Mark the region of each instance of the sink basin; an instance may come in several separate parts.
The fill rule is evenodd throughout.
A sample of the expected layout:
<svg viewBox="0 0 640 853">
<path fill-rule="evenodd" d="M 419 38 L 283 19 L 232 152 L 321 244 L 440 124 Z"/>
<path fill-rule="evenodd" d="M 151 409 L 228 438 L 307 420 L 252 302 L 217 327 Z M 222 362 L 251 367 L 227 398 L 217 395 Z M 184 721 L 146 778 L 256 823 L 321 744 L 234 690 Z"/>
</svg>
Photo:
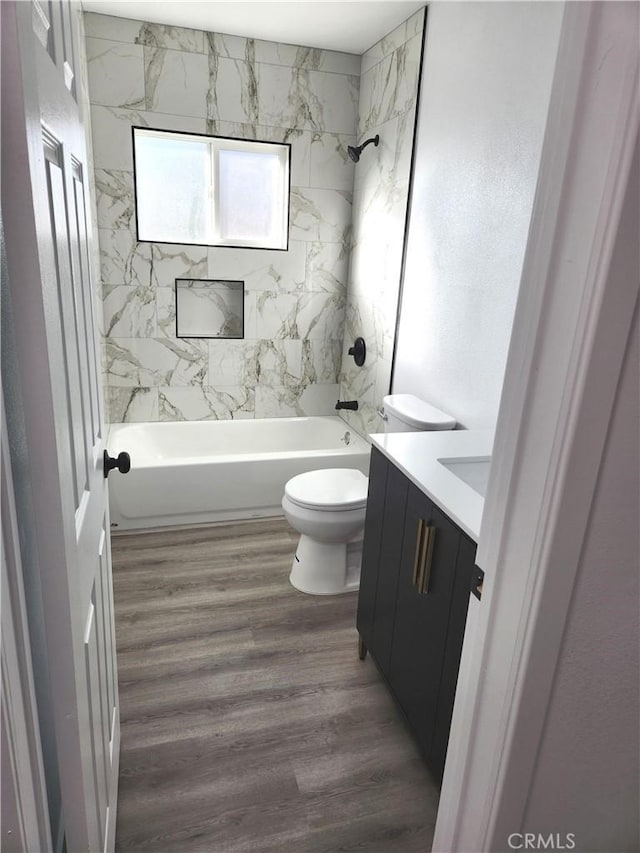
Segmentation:
<svg viewBox="0 0 640 853">
<path fill-rule="evenodd" d="M 484 498 L 486 491 L 489 476 L 491 457 L 489 456 L 479 457 L 439 458 L 437 461 Z"/>
</svg>

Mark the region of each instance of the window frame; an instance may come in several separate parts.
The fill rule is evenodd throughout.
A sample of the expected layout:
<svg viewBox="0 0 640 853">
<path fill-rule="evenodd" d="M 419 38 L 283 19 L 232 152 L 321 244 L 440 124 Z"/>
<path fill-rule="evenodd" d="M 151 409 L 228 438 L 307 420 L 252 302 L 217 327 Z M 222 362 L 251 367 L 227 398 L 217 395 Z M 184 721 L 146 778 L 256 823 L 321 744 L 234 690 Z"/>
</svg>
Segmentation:
<svg viewBox="0 0 640 853">
<path fill-rule="evenodd" d="M 189 245 L 216 248 L 249 249 L 275 251 L 288 251 L 289 245 L 291 190 L 291 143 L 249 139 L 210 134 L 150 127 L 137 125 L 132 125 L 131 130 L 133 165 L 133 194 L 136 240 L 141 243 L 155 243 L 159 245 Z M 256 241 L 253 245 L 249 242 L 240 243 L 227 241 L 223 242 L 202 242 L 155 240 L 141 237 L 138 218 L 136 156 L 136 131 L 141 131 L 146 134 L 160 136 L 181 136 L 199 142 L 211 140 L 218 140 L 230 143 L 228 150 L 243 150 L 243 146 L 268 146 L 275 151 L 286 149 L 285 158 L 286 171 L 284 208 L 283 210 L 284 246 L 268 246 Z M 211 144 L 210 171 L 212 179 L 206 193 L 210 210 L 211 220 L 215 228 L 219 205 L 218 197 L 214 190 L 215 185 L 214 178 L 218 164 L 218 152 L 226 146 Z"/>
</svg>

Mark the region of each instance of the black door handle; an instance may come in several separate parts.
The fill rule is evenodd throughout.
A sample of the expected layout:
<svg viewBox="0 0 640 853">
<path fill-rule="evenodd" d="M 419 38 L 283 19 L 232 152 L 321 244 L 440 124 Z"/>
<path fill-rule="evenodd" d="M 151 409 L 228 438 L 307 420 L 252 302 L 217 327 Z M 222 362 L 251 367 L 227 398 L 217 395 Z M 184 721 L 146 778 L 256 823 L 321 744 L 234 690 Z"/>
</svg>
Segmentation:
<svg viewBox="0 0 640 853">
<path fill-rule="evenodd" d="M 125 474 L 130 471 L 131 465 L 130 455 L 124 451 L 120 452 L 117 457 L 110 457 L 107 450 L 105 450 L 103 456 L 103 465 L 104 477 L 107 478 L 111 470 L 117 468 L 121 473 Z"/>
</svg>

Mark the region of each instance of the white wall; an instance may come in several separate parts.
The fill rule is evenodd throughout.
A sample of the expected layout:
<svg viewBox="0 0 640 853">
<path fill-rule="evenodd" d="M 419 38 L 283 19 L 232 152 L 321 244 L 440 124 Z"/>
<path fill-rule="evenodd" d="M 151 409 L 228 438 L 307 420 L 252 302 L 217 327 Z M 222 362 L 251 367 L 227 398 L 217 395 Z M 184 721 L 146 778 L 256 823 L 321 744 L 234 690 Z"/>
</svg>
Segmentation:
<svg viewBox="0 0 640 853">
<path fill-rule="evenodd" d="M 429 6 L 414 179 L 400 321 L 392 391 L 413 393 L 446 410 L 467 428 L 495 426 L 536 183 L 564 3 L 437 3 Z"/>
<path fill-rule="evenodd" d="M 639 671 L 638 630 L 639 559 L 638 540 L 640 454 L 638 450 L 639 420 L 640 354 L 638 342 L 638 314 L 636 310 L 635 332 L 627 354 L 583 555 L 525 821 L 525 832 L 576 832 L 576 850 L 637 851 L 640 847 L 638 821 L 640 744 L 638 722 Z"/>
<path fill-rule="evenodd" d="M 637 303 L 608 433 L 560 657 L 522 830 L 537 833 L 575 833 L 576 851 L 640 851 L 640 828 L 638 804 L 640 800 L 640 660 L 639 637 L 640 547 L 637 522 L 640 517 L 640 365 L 639 308 Z M 620 228 L 608 286 L 619 292 L 640 280 L 637 240 L 640 224 L 637 189 L 639 185 L 638 156 L 630 176 L 626 218 Z M 636 258 L 631 266 L 624 261 L 624 254 Z"/>
</svg>

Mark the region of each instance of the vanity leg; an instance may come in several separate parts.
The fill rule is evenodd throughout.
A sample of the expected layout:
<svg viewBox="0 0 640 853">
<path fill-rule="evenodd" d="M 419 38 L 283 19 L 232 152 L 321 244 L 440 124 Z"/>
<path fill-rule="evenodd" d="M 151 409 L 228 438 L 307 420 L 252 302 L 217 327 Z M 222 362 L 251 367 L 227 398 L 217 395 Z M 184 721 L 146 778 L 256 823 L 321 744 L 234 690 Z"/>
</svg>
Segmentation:
<svg viewBox="0 0 640 853">
<path fill-rule="evenodd" d="M 364 642 L 359 635 L 358 642 L 358 656 L 360 660 L 364 660 L 366 656 L 367 652 L 367 648 Z"/>
</svg>

